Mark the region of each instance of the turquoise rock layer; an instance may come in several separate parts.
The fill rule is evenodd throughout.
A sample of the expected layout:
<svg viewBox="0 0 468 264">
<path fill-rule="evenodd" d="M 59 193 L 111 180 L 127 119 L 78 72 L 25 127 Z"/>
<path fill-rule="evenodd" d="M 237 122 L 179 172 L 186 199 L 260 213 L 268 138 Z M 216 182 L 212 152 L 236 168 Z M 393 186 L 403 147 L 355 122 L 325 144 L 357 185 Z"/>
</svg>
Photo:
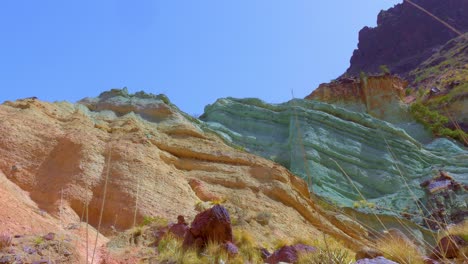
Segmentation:
<svg viewBox="0 0 468 264">
<path fill-rule="evenodd" d="M 207 106 L 201 118 L 211 128 L 227 140 L 252 153 L 271 159 L 289 168 L 292 172 L 308 181 L 311 191 L 344 207 L 356 207 L 361 210 L 376 210 L 385 213 L 395 213 L 406 212 L 421 215 L 416 200 L 425 200 L 425 194 L 419 184 L 423 181 L 436 175 L 439 169 L 446 171 L 461 183 L 468 184 L 468 151 L 446 139 L 438 139 L 425 146 L 402 130 L 391 124 L 362 113 L 353 112 L 339 107 L 321 102 L 297 99 L 281 104 L 268 104 L 256 99 L 242 99 L 226 98 L 217 100 L 214 104 Z M 467 194 L 457 197 L 466 210 Z"/>
</svg>

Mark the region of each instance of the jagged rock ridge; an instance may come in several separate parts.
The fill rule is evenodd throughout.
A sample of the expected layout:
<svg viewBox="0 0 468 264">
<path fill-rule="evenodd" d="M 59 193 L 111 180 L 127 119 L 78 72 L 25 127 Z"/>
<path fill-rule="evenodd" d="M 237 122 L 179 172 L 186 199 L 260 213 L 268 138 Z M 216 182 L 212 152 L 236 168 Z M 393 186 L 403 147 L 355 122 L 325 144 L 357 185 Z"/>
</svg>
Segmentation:
<svg viewBox="0 0 468 264">
<path fill-rule="evenodd" d="M 377 23 L 377 27 L 373 28 L 365 27 L 359 32 L 359 40 L 358 49 L 355 50 L 350 61 L 351 65 L 346 72 L 347 75 L 353 75 L 358 76 L 361 71 L 369 73 L 375 73 L 380 72 L 379 65 L 387 65 L 391 72 L 405 76 L 422 62 L 433 54 L 442 45 L 458 35 L 432 17 L 405 1 L 386 11 L 381 11 L 378 16 Z M 464 0 L 413 0 L 413 2 L 424 8 L 436 16 L 462 32 L 468 31 L 468 1 Z"/>
</svg>

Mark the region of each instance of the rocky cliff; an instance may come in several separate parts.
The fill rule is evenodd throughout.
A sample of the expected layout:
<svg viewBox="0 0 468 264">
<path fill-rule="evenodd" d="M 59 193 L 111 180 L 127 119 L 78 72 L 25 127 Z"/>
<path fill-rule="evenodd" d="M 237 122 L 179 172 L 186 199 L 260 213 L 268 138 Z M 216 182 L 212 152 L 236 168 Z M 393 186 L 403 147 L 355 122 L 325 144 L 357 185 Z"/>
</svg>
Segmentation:
<svg viewBox="0 0 468 264">
<path fill-rule="evenodd" d="M 445 139 L 438 139 L 427 145 L 423 145 L 399 128 L 366 114 L 348 111 L 344 108 L 316 101 L 296 99 L 282 104 L 274 105 L 265 103 L 257 99 L 239 99 L 227 98 L 221 99 L 206 107 L 202 119 L 208 123 L 212 129 L 216 130 L 228 140 L 244 147 L 250 152 L 268 158 L 281 164 L 308 181 L 313 192 L 345 207 L 357 207 L 363 211 L 391 214 L 395 212 L 407 212 L 414 216 L 420 215 L 418 207 L 427 197 L 420 183 L 437 174 L 439 169 L 447 170 L 458 181 L 468 185 L 468 151 Z M 466 192 L 456 197 L 455 211 L 466 210 Z M 421 218 L 414 217 L 414 221 L 421 223 Z M 350 88 L 358 89 L 355 84 L 350 83 Z M 353 95 L 360 102 L 360 97 Z"/>
<path fill-rule="evenodd" d="M 343 77 L 328 83 L 322 84 L 309 95 L 304 98 L 308 100 L 315 100 L 335 105 L 351 111 L 368 114 L 374 117 L 391 123 L 396 126 L 405 130 L 409 135 L 422 142 L 429 142 L 432 138 L 430 133 L 412 117 L 408 104 L 404 102 L 405 98 L 405 92 L 407 88 L 408 82 L 394 75 L 385 74 L 369 76 L 363 75 L 358 78 L 347 78 Z"/>
<path fill-rule="evenodd" d="M 377 27 L 373 28 L 365 27 L 359 32 L 359 44 L 350 61 L 350 66 L 345 74 L 358 76 L 361 71 L 368 73 L 378 73 L 380 65 L 387 65 L 391 72 L 405 76 L 422 62 L 427 59 L 444 44 L 458 35 L 435 19 L 409 3 L 405 1 L 388 10 L 380 12 L 377 19 Z M 414 3 L 422 7 L 461 32 L 466 32 L 468 28 L 468 0 L 413 0 Z"/>
<path fill-rule="evenodd" d="M 232 219 L 261 241 L 273 240 L 270 230 L 274 230 L 274 237 L 289 237 L 293 234 L 315 237 L 323 232 L 343 241 L 350 247 L 356 249 L 367 242 L 365 233 L 352 230 L 336 221 L 333 213 L 324 213 L 310 197 L 306 182 L 273 161 L 256 156 L 229 145 L 201 122 L 181 112 L 164 97 L 140 93 L 131 96 L 124 90 L 113 90 L 95 98 L 87 98 L 76 104 L 64 102 L 46 103 L 33 98 L 3 103 L 0 107 L 0 180 L 7 182 L 0 187 L 0 197 L 11 197 L 6 208 L 3 204 L 0 231 L 16 232 L 23 234 L 34 232 L 59 231 L 72 224 L 88 222 L 104 234 L 121 231 L 141 223 L 145 217 L 156 216 L 174 220 L 179 215 L 184 215 L 190 221 L 197 213 L 196 209 L 210 202 L 226 201 L 224 205 L 230 210 Z M 268 227 L 249 220 L 263 214 L 270 215 Z M 20 229 L 32 223 L 33 229 Z M 18 211 L 15 207 L 25 208 L 26 212 Z M 83 249 L 81 255 L 82 260 L 85 254 Z"/>
</svg>

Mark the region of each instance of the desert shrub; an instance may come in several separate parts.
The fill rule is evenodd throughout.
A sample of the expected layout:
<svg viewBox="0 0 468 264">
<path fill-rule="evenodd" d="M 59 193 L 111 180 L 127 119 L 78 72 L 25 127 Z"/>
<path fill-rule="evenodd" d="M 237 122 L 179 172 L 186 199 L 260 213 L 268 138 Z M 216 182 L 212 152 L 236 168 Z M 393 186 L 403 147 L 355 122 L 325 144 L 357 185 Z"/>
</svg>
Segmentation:
<svg viewBox="0 0 468 264">
<path fill-rule="evenodd" d="M 381 65 L 379 66 L 381 73 L 386 74 L 390 74 L 390 71 L 387 65 Z"/>
<path fill-rule="evenodd" d="M 159 243 L 157 248 L 158 250 L 158 263 L 174 263 L 189 264 L 193 264 L 204 263 L 200 258 L 197 253 L 194 249 L 190 249 L 184 250 L 182 246 L 183 241 L 179 239 L 170 234 L 166 234 L 163 238 Z"/>
<path fill-rule="evenodd" d="M 170 105 L 171 103 L 169 99 L 166 95 L 162 94 L 159 94 L 158 96 L 157 94 L 157 98 L 164 102 L 165 104 Z"/>
<path fill-rule="evenodd" d="M 217 205 L 221 205 L 227 202 L 227 198 L 218 198 L 220 199 L 213 200 L 209 202 L 212 206 Z"/>
<path fill-rule="evenodd" d="M 317 246 L 319 244 L 318 241 L 310 239 L 311 238 L 302 237 L 298 237 L 294 239 L 293 244 L 300 244 L 312 246 Z"/>
<path fill-rule="evenodd" d="M 194 209 L 199 212 L 202 212 L 206 210 L 211 208 L 213 204 L 211 202 L 207 202 L 199 200 L 197 200 L 194 205 Z"/>
<path fill-rule="evenodd" d="M 144 216 L 142 221 L 141 226 L 152 225 L 163 227 L 167 226 L 169 222 L 168 221 L 167 219 L 161 217 L 155 216 L 156 217 L 150 216 Z"/>
<path fill-rule="evenodd" d="M 44 238 L 42 236 L 38 236 L 33 239 L 33 243 L 36 245 L 42 245 L 40 244 L 44 243 Z"/>
<path fill-rule="evenodd" d="M 245 211 L 238 207 L 234 206 L 231 210 L 229 207 L 227 208 L 230 214 L 232 227 L 233 226 L 237 226 L 244 225 L 246 222 L 246 218 L 247 214 Z"/>
<path fill-rule="evenodd" d="M 269 224 L 270 218 L 271 220 L 272 214 L 269 212 L 268 212 L 262 211 L 264 212 L 259 212 L 256 216 L 255 220 L 260 224 L 264 226 Z"/>
<path fill-rule="evenodd" d="M 369 202 L 366 200 L 358 200 L 360 201 L 355 201 L 353 204 L 353 208 L 367 208 L 374 209 L 376 205 L 374 204 L 376 203 Z"/>
<path fill-rule="evenodd" d="M 256 242 L 252 236 L 248 231 L 241 229 L 234 229 L 233 232 L 234 239 L 234 243 L 238 246 L 239 250 L 239 256 L 235 258 L 238 260 L 240 259 L 245 262 L 238 262 L 241 263 L 261 263 L 261 256 L 260 251 L 257 246 Z"/>
<path fill-rule="evenodd" d="M 202 254 L 202 263 L 226 263 L 228 259 L 228 254 L 221 244 L 211 241 L 209 241 Z"/>
<path fill-rule="evenodd" d="M 233 145 L 233 147 L 237 150 L 244 152 L 246 152 L 246 148 L 243 146 L 237 145 Z"/>
<path fill-rule="evenodd" d="M 0 250 L 2 250 L 11 246 L 12 238 L 12 236 L 7 233 L 1 233 L 0 236 Z"/>
<path fill-rule="evenodd" d="M 299 256 L 299 263 L 329 263 L 333 264 L 338 263 L 354 263 L 354 253 L 343 245 L 337 240 L 329 236 L 325 235 L 322 238 L 312 239 L 305 237 L 300 237 L 295 239 L 293 244 L 302 244 L 312 246 L 317 248 L 319 250 L 316 252 L 311 252 L 303 254 Z"/>
<path fill-rule="evenodd" d="M 463 131 L 459 129 L 454 130 L 444 127 L 450 120 L 436 111 L 431 109 L 420 102 L 416 102 L 411 105 L 410 110 L 415 119 L 422 123 L 425 127 L 429 129 L 436 136 L 443 136 L 453 138 L 462 142 L 467 138 L 468 134 Z"/>
<path fill-rule="evenodd" d="M 290 239 L 285 238 L 278 238 L 273 241 L 273 247 L 275 250 L 278 249 L 283 248 L 281 247 L 287 246 L 292 244 Z"/>
<path fill-rule="evenodd" d="M 382 240 L 377 243 L 377 249 L 383 252 L 385 258 L 389 259 L 402 264 L 420 264 L 424 263 L 422 254 L 421 253 L 416 246 L 401 240 L 402 239 L 394 238 L 394 237 Z"/>
<path fill-rule="evenodd" d="M 405 91 L 405 95 L 408 96 L 411 94 L 412 89 L 411 88 L 407 88 Z"/>
<path fill-rule="evenodd" d="M 316 252 L 311 252 L 299 255 L 298 264 L 341 264 L 352 263 L 354 262 L 349 253 L 350 252 L 343 248 L 337 248 L 333 249 L 327 249 L 329 250 L 320 249 Z"/>
<path fill-rule="evenodd" d="M 455 235 L 459 236 L 465 240 L 467 243 L 468 241 L 468 220 L 465 220 L 465 221 L 457 225 L 449 226 L 448 229 L 443 232 L 442 232 L 441 236 Z"/>
</svg>

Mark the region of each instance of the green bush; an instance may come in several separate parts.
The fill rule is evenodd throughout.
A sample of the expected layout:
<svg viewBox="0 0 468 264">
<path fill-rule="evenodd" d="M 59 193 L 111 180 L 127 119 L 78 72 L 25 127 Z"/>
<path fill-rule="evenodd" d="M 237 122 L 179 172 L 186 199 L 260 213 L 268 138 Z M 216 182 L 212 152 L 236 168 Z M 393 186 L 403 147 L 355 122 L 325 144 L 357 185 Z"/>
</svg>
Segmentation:
<svg viewBox="0 0 468 264">
<path fill-rule="evenodd" d="M 384 74 L 390 74 L 390 71 L 387 65 L 380 65 L 379 67 L 381 72 Z"/>
<path fill-rule="evenodd" d="M 459 129 L 452 130 L 444 126 L 449 123 L 449 119 L 436 111 L 430 109 L 426 106 L 420 102 L 416 102 L 411 105 L 410 110 L 415 119 L 422 123 L 425 127 L 429 129 L 435 136 L 444 137 L 449 137 L 463 142 L 464 138 L 468 138 L 468 134 L 463 131 Z"/>
<path fill-rule="evenodd" d="M 156 216 L 155 217 L 149 216 L 145 216 L 144 215 L 143 220 L 140 226 L 144 226 L 152 224 L 163 227 L 168 225 L 168 220 L 164 218 Z"/>
</svg>

